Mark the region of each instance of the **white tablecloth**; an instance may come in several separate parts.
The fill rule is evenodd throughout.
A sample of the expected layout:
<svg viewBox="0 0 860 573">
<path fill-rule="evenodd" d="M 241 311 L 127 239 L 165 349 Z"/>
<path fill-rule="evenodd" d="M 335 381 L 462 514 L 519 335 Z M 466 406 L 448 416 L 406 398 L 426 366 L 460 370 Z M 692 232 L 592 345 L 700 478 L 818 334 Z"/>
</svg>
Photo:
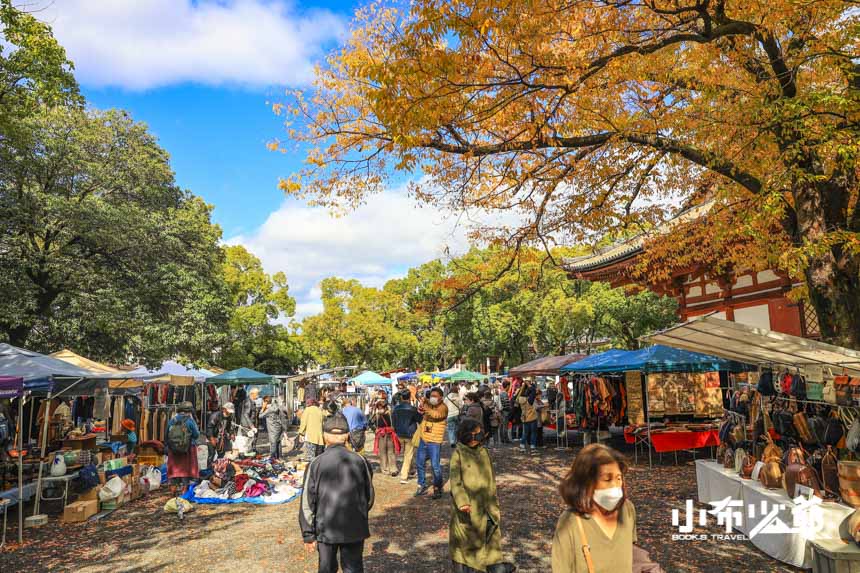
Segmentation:
<svg viewBox="0 0 860 573">
<path fill-rule="evenodd" d="M 777 517 L 790 528 L 794 524 L 794 504 L 783 490 L 767 490 L 759 482 L 741 478 L 735 473 L 712 461 L 696 460 L 698 495 L 701 502 L 710 504 L 728 497 L 743 500 L 743 516 L 741 526 L 737 529 L 748 536 L 754 527 L 763 519 L 758 511 L 762 501 L 767 502 L 767 507 L 772 508 L 780 504 L 786 506 L 778 512 Z M 836 541 L 840 540 L 839 527 L 843 520 L 853 513 L 853 508 L 838 503 L 824 502 L 821 505 L 824 526 L 821 530 L 811 536 L 801 533 L 768 533 L 760 532 L 750 539 L 751 543 L 772 557 L 798 567 L 811 568 L 812 548 L 810 541 Z M 747 509 L 751 504 L 757 509 L 756 518 L 748 519 Z"/>
</svg>

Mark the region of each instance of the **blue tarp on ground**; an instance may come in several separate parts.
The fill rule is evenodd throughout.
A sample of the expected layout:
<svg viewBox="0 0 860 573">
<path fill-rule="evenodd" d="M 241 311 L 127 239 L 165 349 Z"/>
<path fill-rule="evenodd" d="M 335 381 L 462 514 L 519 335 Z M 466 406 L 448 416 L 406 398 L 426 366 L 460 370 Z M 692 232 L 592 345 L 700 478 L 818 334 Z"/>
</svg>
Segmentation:
<svg viewBox="0 0 860 573">
<path fill-rule="evenodd" d="M 284 500 L 274 501 L 267 501 L 268 497 L 264 496 L 254 497 L 244 497 L 236 499 L 200 498 L 195 497 L 193 493 L 194 487 L 198 484 L 190 484 L 188 489 L 181 497 L 193 503 L 200 504 L 225 504 L 248 503 L 262 505 L 275 505 L 288 503 L 298 498 L 301 494 L 302 489 L 297 489 L 297 493 L 293 496 Z"/>
<path fill-rule="evenodd" d="M 599 373 L 632 371 L 636 370 L 648 373 L 665 372 L 692 372 L 725 371 L 740 372 L 754 368 L 751 366 L 713 356 L 660 345 L 656 345 L 634 351 L 627 351 L 614 349 L 565 366 L 561 371 L 570 372 L 590 372 Z"/>
</svg>

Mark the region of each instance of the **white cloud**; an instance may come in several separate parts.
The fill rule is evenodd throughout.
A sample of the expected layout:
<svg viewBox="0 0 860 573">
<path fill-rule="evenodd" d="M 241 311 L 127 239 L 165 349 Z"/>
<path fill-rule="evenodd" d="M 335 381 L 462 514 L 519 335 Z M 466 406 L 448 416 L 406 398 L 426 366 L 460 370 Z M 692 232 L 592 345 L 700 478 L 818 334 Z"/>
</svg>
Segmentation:
<svg viewBox="0 0 860 573">
<path fill-rule="evenodd" d="M 210 85 L 240 85 L 244 86 L 297 85 L 307 83 L 312 76 L 312 62 L 322 54 L 324 47 L 344 33 L 346 24 L 339 16 L 324 10 L 298 11 L 293 4 L 278 0 L 41 0 L 28 6 L 35 15 L 51 25 L 57 38 L 76 67 L 76 76 L 82 84 L 94 86 L 116 86 L 136 90 L 146 89 L 187 82 Z"/>
<path fill-rule="evenodd" d="M 283 271 L 287 276 L 291 293 L 297 300 L 297 316 L 298 320 L 321 311 L 319 282 L 324 278 L 332 276 L 357 279 L 367 286 L 382 287 L 388 280 L 403 276 L 407 269 L 443 256 L 447 246 L 453 255 L 468 250 L 467 224 L 453 217 L 429 208 L 420 208 L 416 201 L 401 192 L 389 192 L 371 197 L 367 204 L 341 218 L 333 218 L 326 209 L 306 206 L 293 201 L 285 201 L 279 209 L 271 214 L 263 225 L 251 234 L 235 236 L 225 241 L 230 244 L 242 244 L 261 259 L 267 272 Z"/>
</svg>

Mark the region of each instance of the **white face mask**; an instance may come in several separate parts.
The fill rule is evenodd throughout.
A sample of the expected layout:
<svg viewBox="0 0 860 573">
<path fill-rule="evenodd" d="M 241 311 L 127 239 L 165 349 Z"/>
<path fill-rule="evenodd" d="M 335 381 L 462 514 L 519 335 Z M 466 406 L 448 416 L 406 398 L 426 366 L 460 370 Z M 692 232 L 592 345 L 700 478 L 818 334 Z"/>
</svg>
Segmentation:
<svg viewBox="0 0 860 573">
<path fill-rule="evenodd" d="M 595 490 L 593 497 L 594 502 L 607 511 L 612 511 L 616 509 L 619 503 L 624 496 L 623 488 L 619 487 L 614 488 Z"/>
<path fill-rule="evenodd" d="M 434 396 L 429 399 L 430 404 L 434 405 L 438 405 L 439 401 L 439 398 Z"/>
</svg>

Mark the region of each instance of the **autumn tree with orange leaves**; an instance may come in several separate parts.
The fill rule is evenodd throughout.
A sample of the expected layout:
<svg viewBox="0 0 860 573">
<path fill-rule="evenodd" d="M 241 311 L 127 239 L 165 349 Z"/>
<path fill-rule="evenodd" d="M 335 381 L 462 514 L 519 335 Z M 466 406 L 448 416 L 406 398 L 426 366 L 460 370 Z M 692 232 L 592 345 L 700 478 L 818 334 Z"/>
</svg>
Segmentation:
<svg viewBox="0 0 860 573">
<path fill-rule="evenodd" d="M 858 25 L 860 17 L 856 2 L 831 0 L 800 2 L 788 0 L 506 0 L 415 0 L 409 3 L 376 3 L 358 12 L 350 39 L 319 69 L 313 90 L 275 106 L 289 117 L 289 139 L 310 147 L 306 169 L 281 182 L 287 192 L 328 206 L 353 207 L 407 173 L 414 179 L 410 189 L 418 201 L 459 211 L 478 209 L 521 213 L 523 225 L 498 227 L 494 236 L 511 246 L 582 242 L 635 225 L 653 224 L 665 216 L 666 206 L 685 200 L 694 189 L 711 188 L 751 240 L 769 244 L 781 268 L 804 279 L 825 339 L 860 349 L 860 210 L 858 202 Z M 780 233 L 763 232 L 776 221 Z"/>
</svg>

